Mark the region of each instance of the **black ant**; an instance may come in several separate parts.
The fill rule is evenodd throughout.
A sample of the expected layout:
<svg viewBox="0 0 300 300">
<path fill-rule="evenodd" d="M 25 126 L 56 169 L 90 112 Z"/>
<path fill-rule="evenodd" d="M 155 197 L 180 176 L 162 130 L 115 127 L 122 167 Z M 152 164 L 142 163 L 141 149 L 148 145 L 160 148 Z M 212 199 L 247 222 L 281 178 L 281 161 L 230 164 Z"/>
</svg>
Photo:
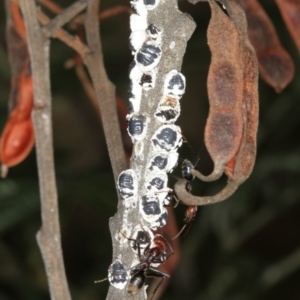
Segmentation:
<svg viewBox="0 0 300 300">
<path fill-rule="evenodd" d="M 195 167 L 189 160 L 185 159 L 182 164 L 182 174 L 183 178 L 187 180 L 186 187 L 186 189 L 190 194 L 192 189 L 191 182 L 195 178 L 191 172 Z M 197 213 L 197 206 L 193 205 L 192 206 L 188 206 L 185 213 L 185 217 L 183 221 L 185 222 L 185 224 L 179 232 L 172 240 L 176 239 L 182 233 L 185 228 L 189 225 L 189 229 L 191 225 L 194 221 Z M 199 161 L 199 158 L 196 164 L 197 165 Z M 178 198 L 177 201 L 179 201 Z"/>
<path fill-rule="evenodd" d="M 171 277 L 169 275 L 158 270 L 153 267 L 154 264 L 160 264 L 165 262 L 169 256 L 170 256 L 174 253 L 170 245 L 162 235 L 156 234 L 153 238 L 151 243 L 151 236 L 143 227 L 143 231 L 139 231 L 136 235 L 139 239 L 135 239 L 127 238 L 132 241 L 133 241 L 134 249 L 137 247 L 140 263 L 131 268 L 130 273 L 130 280 L 127 289 L 127 293 L 132 295 L 137 293 L 143 286 L 145 282 L 146 278 L 155 277 L 159 277 L 163 279 Z M 140 243 L 141 241 L 148 243 L 143 252 L 141 255 L 141 247 Z M 155 289 L 151 298 L 152 299 L 156 291 L 160 285 L 162 280 Z M 171 252 L 168 256 L 167 251 L 168 247 Z"/>
</svg>

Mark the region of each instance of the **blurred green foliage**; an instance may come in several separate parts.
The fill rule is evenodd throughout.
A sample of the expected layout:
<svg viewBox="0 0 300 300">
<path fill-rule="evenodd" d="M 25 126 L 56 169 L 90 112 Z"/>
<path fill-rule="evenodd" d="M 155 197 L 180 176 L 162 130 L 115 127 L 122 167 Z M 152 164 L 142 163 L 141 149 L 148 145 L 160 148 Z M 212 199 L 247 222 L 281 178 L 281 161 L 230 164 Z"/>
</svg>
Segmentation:
<svg viewBox="0 0 300 300">
<path fill-rule="evenodd" d="M 180 265 L 173 275 L 163 299 L 240 300 L 264 300 L 300 299 L 300 143 L 299 135 L 300 129 L 300 64 L 299 55 L 283 23 L 274 1 L 265 0 L 261 2 L 272 19 L 282 42 L 292 56 L 297 70 L 293 81 L 282 94 L 277 94 L 264 83 L 260 81 L 260 119 L 257 162 L 252 175 L 231 198 L 222 203 L 201 208 L 196 221 L 187 236 L 182 239 L 182 255 Z M 111 242 L 108 227 L 108 219 L 115 213 L 117 200 L 114 183 L 102 130 L 94 110 L 83 90 L 73 70 L 65 70 L 64 61 L 74 56 L 74 52 L 58 41 L 53 40 L 51 51 L 51 76 L 53 99 L 54 144 L 63 249 L 67 275 L 73 299 L 105 299 L 108 282 L 95 285 L 92 281 L 106 277 L 111 258 Z M 37 300 L 50 299 L 42 260 L 35 236 L 41 225 L 37 171 L 34 150 L 25 162 L 9 171 L 8 178 L 0 181 L 0 300 Z M 180 8 L 193 16 L 198 26 L 188 45 L 187 54 L 184 59 L 183 72 L 187 78 L 187 91 L 182 100 L 182 114 L 178 122 L 190 143 L 201 158 L 200 167 L 205 173 L 211 168 L 203 144 L 203 133 L 208 109 L 206 83 L 210 55 L 206 40 L 206 30 L 210 15 L 207 3 L 201 3 L 195 6 L 181 1 Z M 109 77 L 116 86 L 118 95 L 127 101 L 127 68 L 132 59 L 128 46 L 129 27 L 127 14 L 123 14 L 101 22 L 101 30 L 105 63 Z M 7 104 L 10 86 L 10 74 L 5 42 L 5 15 L 2 7 L 0 16 L 0 129 L 4 125 L 7 115 Z M 215 193 L 225 181 L 212 184 L 193 183 L 194 193 L 209 194 Z M 129 5 L 129 0 L 103 0 L 101 10 L 118 4 Z M 186 146 L 180 150 L 180 157 L 195 161 L 196 157 Z M 179 207 L 175 212 L 181 225 L 185 207 Z M 59 1 L 64 8 L 73 1 Z"/>
</svg>

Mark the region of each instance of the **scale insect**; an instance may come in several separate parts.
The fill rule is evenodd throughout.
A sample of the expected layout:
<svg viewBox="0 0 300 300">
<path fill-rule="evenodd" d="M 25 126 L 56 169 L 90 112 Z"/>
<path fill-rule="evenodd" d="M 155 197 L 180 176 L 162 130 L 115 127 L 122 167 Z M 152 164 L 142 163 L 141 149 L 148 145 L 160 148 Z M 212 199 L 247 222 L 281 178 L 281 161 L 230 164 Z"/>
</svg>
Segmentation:
<svg viewBox="0 0 300 300">
<path fill-rule="evenodd" d="M 156 8 L 159 4 L 160 0 L 143 0 L 143 1 L 145 5 L 148 10 L 152 10 Z"/>
<path fill-rule="evenodd" d="M 130 277 L 121 259 L 118 258 L 113 261 L 108 270 L 108 277 L 101 280 L 94 281 L 96 282 L 94 283 L 99 283 L 104 281 L 107 280 L 111 283 L 110 284 L 116 288 L 121 290 L 125 288 Z"/>
<path fill-rule="evenodd" d="M 139 113 L 135 114 L 132 114 L 127 116 L 128 122 L 128 132 L 131 138 L 133 143 L 136 141 L 141 141 L 145 138 L 147 131 L 149 120 L 149 118 L 144 114 Z"/>
<path fill-rule="evenodd" d="M 164 84 L 164 94 L 161 100 L 158 105 L 157 109 L 154 115 L 157 120 L 165 124 L 174 123 L 178 119 L 181 110 L 179 101 L 184 93 L 185 91 L 185 78 L 181 73 L 174 69 L 169 72 L 165 77 Z"/>
<path fill-rule="evenodd" d="M 175 98 L 179 100 L 183 95 L 185 91 L 186 83 L 185 76 L 180 72 L 174 69 L 169 72 L 166 76 L 164 82 L 164 95 L 168 95 Z"/>
<path fill-rule="evenodd" d="M 158 64 L 161 58 L 162 52 L 162 50 L 160 46 L 156 42 L 152 40 L 147 40 L 149 41 L 145 41 L 139 50 L 135 55 L 135 60 L 137 64 L 142 72 L 147 72 L 155 68 Z"/>
<path fill-rule="evenodd" d="M 180 114 L 181 109 L 180 108 L 180 104 L 178 99 L 170 97 L 171 96 L 163 96 L 162 100 L 160 102 L 154 115 L 156 119 L 162 123 L 166 124 L 173 123 L 177 120 Z"/>
<path fill-rule="evenodd" d="M 160 217 L 164 211 L 163 212 L 163 207 L 161 202 L 158 197 L 154 194 L 144 194 L 140 199 L 140 206 L 139 204 L 140 213 L 145 221 L 151 224 L 157 221 Z"/>
<path fill-rule="evenodd" d="M 175 167 L 176 167 L 178 160 L 178 153 L 174 151 L 167 152 L 163 151 L 158 151 L 153 154 L 151 158 L 147 169 L 151 172 L 159 173 L 162 172 L 172 172 Z"/>
<path fill-rule="evenodd" d="M 118 189 L 123 199 L 131 198 L 132 197 L 136 196 L 137 192 L 137 188 L 138 184 L 137 177 L 135 171 L 132 169 L 128 169 L 122 172 L 121 172 L 118 178 L 118 184 L 117 182 Z"/>
<path fill-rule="evenodd" d="M 131 238 L 126 238 L 130 241 L 130 245 L 133 251 L 138 254 L 138 251 L 140 251 L 140 255 L 144 255 L 144 250 L 150 245 L 151 245 L 153 238 L 154 240 L 154 235 L 150 228 L 144 225 L 137 225 L 135 228 Z"/>
<path fill-rule="evenodd" d="M 182 144 L 182 137 L 180 129 L 180 127 L 172 124 L 170 125 L 164 125 L 159 128 L 154 134 L 151 140 L 153 146 L 155 150 L 162 151 L 160 150 L 170 151 L 174 151 L 178 149 Z"/>
<path fill-rule="evenodd" d="M 157 192 L 162 192 L 167 189 L 168 179 L 168 178 L 166 173 L 158 173 L 154 174 L 150 174 L 146 179 L 145 188 L 150 192 L 156 193 Z"/>
</svg>

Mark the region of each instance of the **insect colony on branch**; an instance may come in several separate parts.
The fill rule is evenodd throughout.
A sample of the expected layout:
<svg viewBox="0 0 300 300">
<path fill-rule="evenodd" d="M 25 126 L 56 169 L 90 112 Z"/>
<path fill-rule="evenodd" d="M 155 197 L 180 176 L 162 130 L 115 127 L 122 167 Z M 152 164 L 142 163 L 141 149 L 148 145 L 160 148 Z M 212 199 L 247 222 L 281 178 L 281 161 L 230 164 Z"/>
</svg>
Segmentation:
<svg viewBox="0 0 300 300">
<path fill-rule="evenodd" d="M 157 102 L 153 118 L 141 109 L 141 96 L 155 88 L 157 79 L 157 69 L 163 55 L 162 44 L 163 30 L 156 25 L 148 22 L 148 12 L 160 5 L 160 0 L 132 0 L 131 4 L 134 12 L 130 18 L 130 48 L 134 57 L 129 69 L 130 86 L 129 97 L 128 132 L 134 144 L 134 154 L 145 161 L 146 169 L 142 174 L 138 165 L 133 165 L 119 175 L 117 185 L 125 210 L 122 224 L 126 224 L 127 213 L 128 209 L 138 209 L 141 224 L 135 227 L 122 229 L 116 238 L 122 243 L 127 243 L 136 255 L 136 260 L 129 266 L 124 266 L 120 254 L 109 267 L 108 281 L 117 289 L 123 289 L 127 286 L 126 293 L 135 294 L 142 288 L 147 277 L 156 277 L 165 278 L 170 276 L 156 269 L 159 264 L 164 263 L 173 252 L 172 248 L 163 236 L 152 232 L 167 224 L 168 213 L 166 208 L 174 198 L 188 206 L 184 219 L 185 225 L 175 238 L 180 235 L 184 228 L 193 222 L 197 212 L 197 206 L 224 200 L 250 175 L 254 163 L 256 151 L 257 110 L 257 63 L 254 51 L 247 37 L 247 27 L 244 13 L 236 3 L 225 0 L 221 1 L 225 14 L 214 0 L 209 0 L 212 15 L 208 30 L 208 41 L 212 54 L 212 58 L 208 78 L 208 90 L 210 109 L 205 131 L 205 144 L 214 163 L 214 171 L 208 176 L 201 175 L 187 159 L 182 164 L 182 179 L 175 184 L 174 191 L 168 187 L 168 174 L 176 167 L 178 159 L 177 149 L 184 143 L 180 127 L 174 124 L 180 114 L 180 100 L 185 91 L 185 78 L 179 71 L 174 69 L 164 74 L 161 98 Z M 213 181 L 221 177 L 225 172 L 229 181 L 227 186 L 215 196 L 207 197 L 196 197 L 191 194 L 191 181 L 196 177 L 204 181 Z M 151 150 L 144 158 L 144 142 L 149 137 Z M 160 125 L 149 135 L 152 122 Z M 176 43 L 172 42 L 169 48 L 174 49 Z"/>
</svg>

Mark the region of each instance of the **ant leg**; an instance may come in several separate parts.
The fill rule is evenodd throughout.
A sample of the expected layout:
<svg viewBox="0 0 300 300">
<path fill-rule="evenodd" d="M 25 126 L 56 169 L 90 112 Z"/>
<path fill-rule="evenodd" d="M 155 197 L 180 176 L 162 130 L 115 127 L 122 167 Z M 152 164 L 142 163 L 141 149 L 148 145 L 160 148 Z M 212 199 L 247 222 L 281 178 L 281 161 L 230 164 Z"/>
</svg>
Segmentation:
<svg viewBox="0 0 300 300">
<path fill-rule="evenodd" d="M 176 236 L 171 239 L 171 240 L 175 240 L 176 238 L 180 236 L 180 235 L 183 231 L 187 225 L 188 224 L 185 224 Z"/>
<path fill-rule="evenodd" d="M 162 278 L 158 284 L 157 284 L 155 288 L 152 292 L 152 296 L 151 296 L 150 300 L 152 300 L 155 295 L 156 292 L 163 282 L 165 278 Z"/>
<path fill-rule="evenodd" d="M 171 277 L 167 274 L 155 269 L 151 268 L 150 267 L 147 271 L 146 277 L 149 277 L 162 278 L 162 279 L 159 283 L 155 288 L 152 293 L 150 300 L 152 300 L 156 292 L 162 283 L 165 278 L 169 278 Z"/>
</svg>

